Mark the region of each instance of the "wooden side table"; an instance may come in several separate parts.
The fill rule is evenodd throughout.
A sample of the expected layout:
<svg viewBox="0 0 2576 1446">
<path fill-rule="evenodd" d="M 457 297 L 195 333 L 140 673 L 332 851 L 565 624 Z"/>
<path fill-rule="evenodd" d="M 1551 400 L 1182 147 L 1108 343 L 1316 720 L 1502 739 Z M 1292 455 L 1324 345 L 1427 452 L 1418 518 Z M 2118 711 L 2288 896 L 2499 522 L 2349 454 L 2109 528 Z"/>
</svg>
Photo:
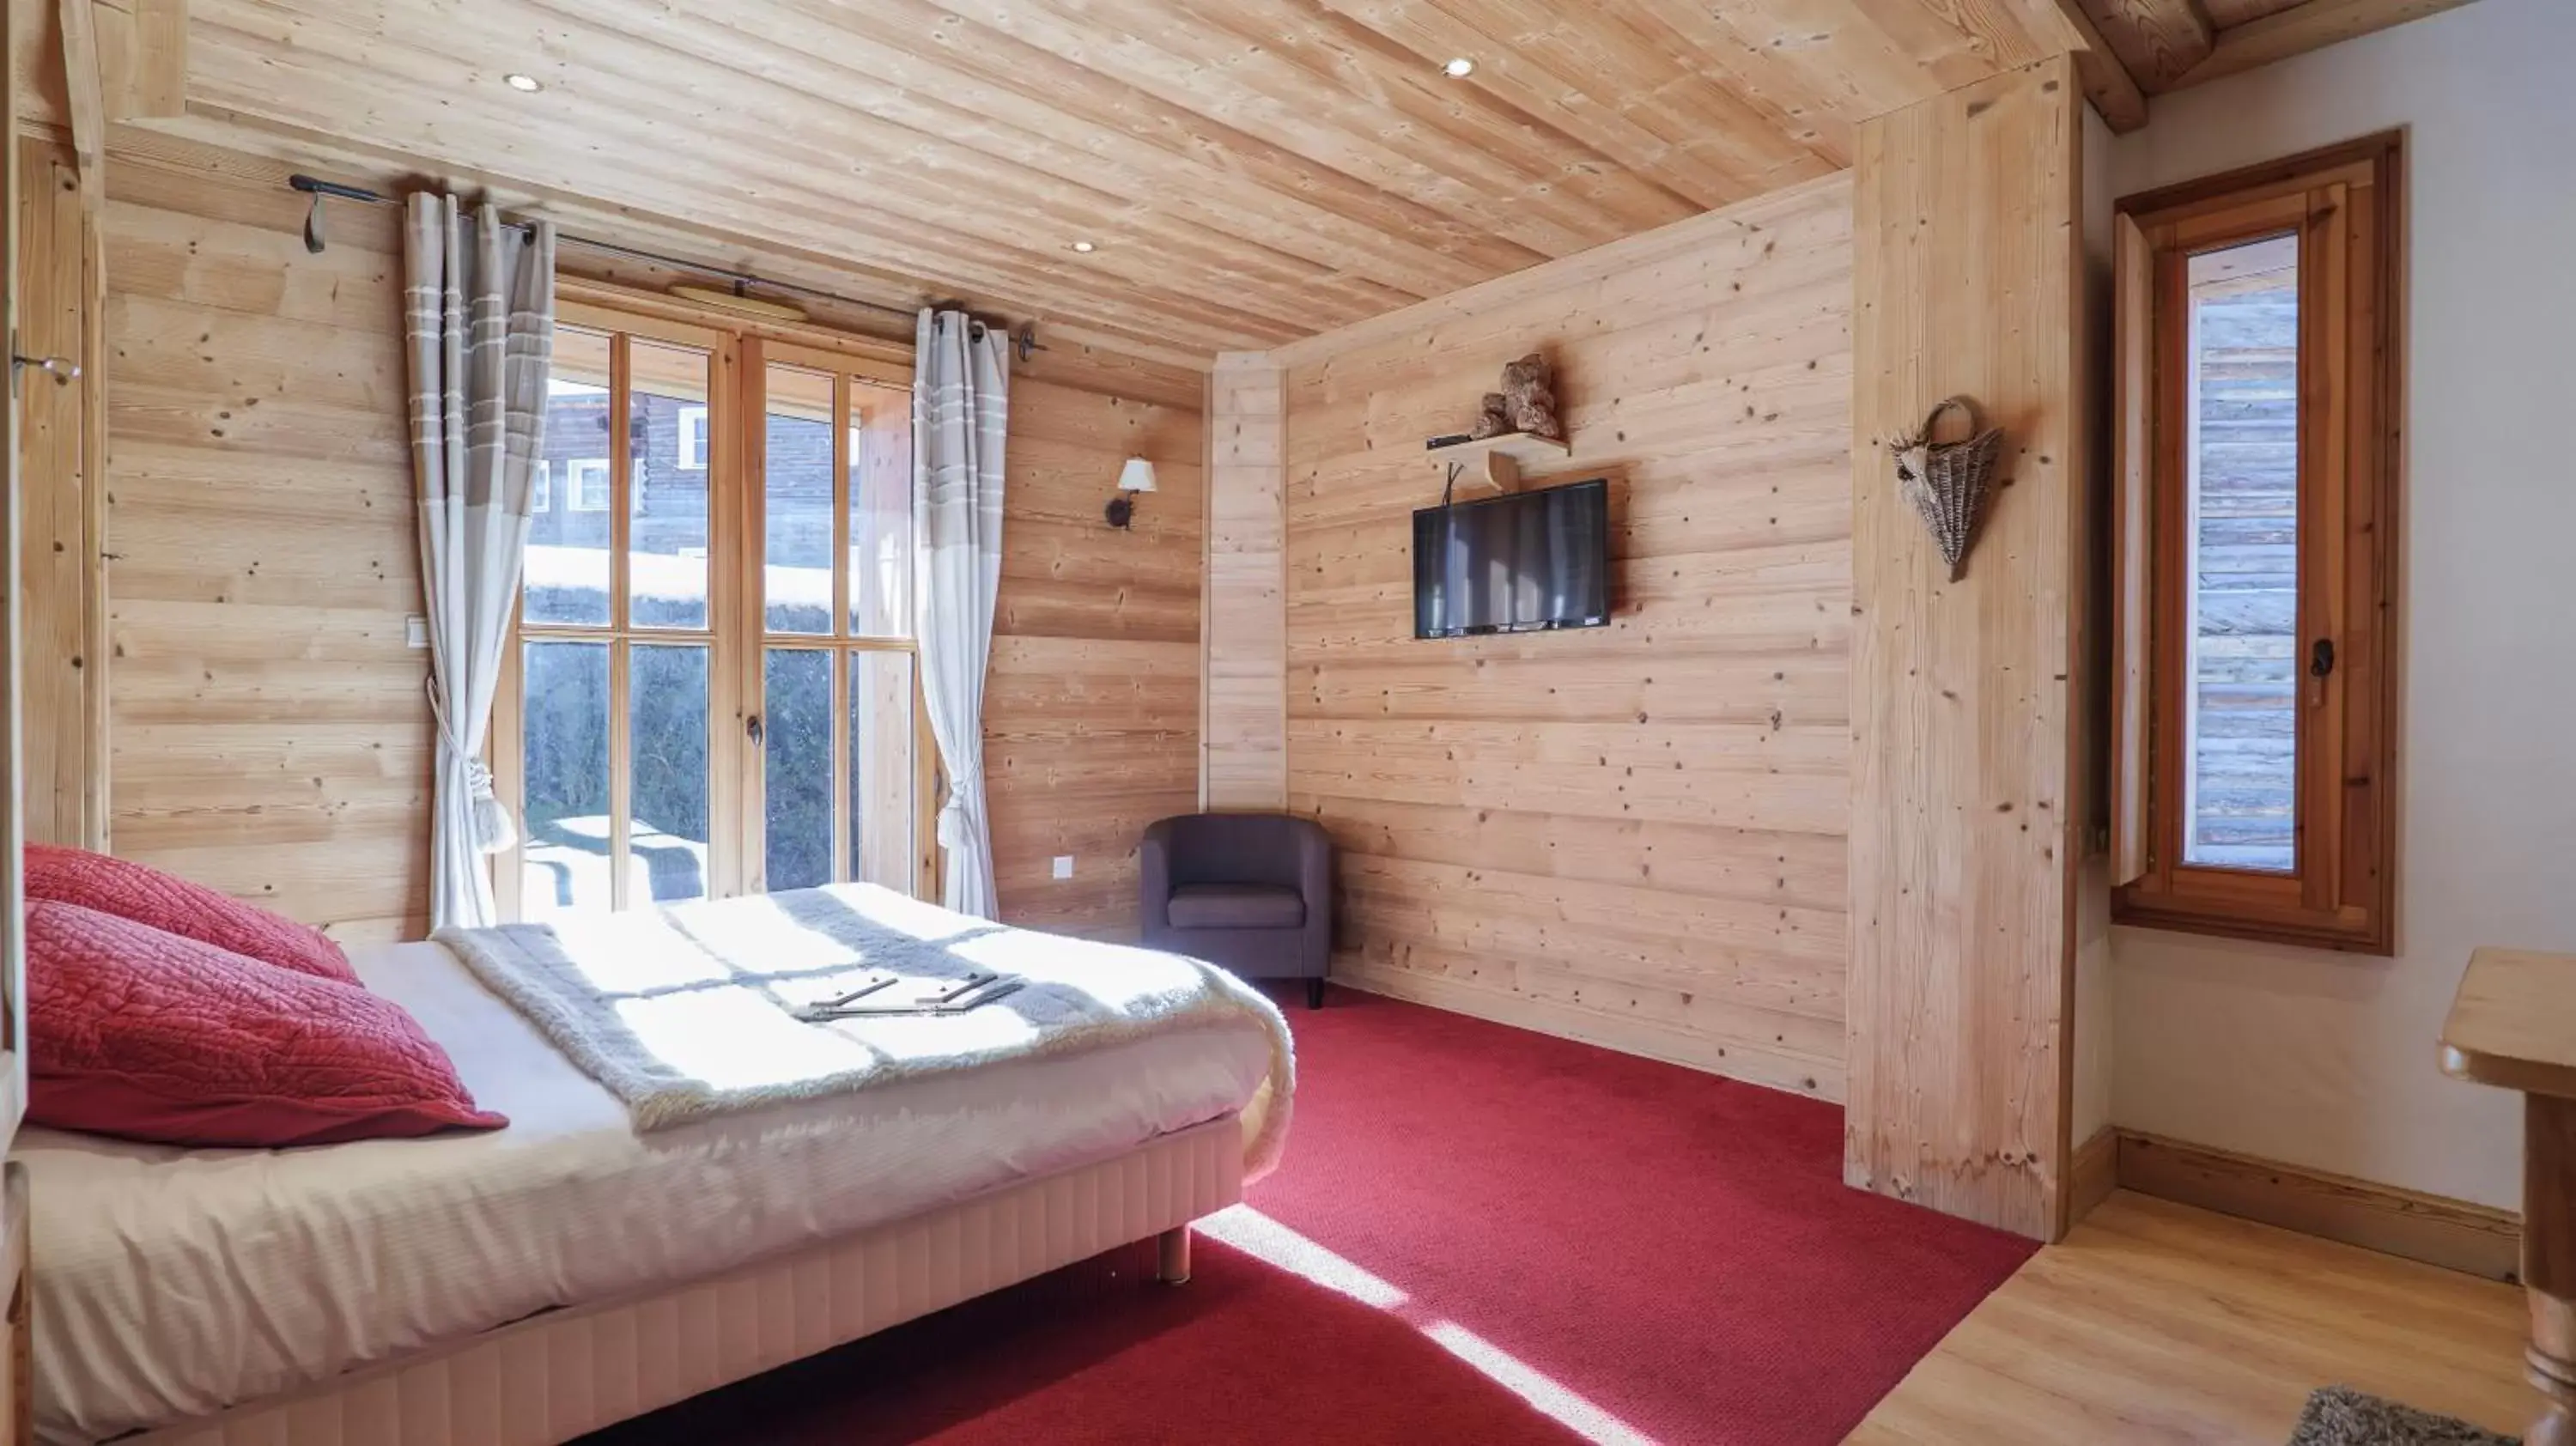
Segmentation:
<svg viewBox="0 0 2576 1446">
<path fill-rule="evenodd" d="M 2526 1437 L 2527 1446 L 2576 1446 L 2576 956 L 2498 949 L 2476 950 L 2456 994 L 2441 1036 L 2441 1069 L 2453 1077 L 2520 1091 L 2525 1097 L 2523 1216 L 2520 1264 L 2531 1316 L 2526 1373 L 2546 1402 Z"/>
</svg>

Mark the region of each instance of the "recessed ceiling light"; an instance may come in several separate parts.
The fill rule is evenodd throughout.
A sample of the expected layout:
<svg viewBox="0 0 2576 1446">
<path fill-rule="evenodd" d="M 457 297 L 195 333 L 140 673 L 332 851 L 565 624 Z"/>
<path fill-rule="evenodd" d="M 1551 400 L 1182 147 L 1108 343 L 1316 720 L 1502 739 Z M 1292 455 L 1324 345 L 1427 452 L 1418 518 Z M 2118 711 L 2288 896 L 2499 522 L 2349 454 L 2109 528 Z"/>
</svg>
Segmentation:
<svg viewBox="0 0 2576 1446">
<path fill-rule="evenodd" d="M 1464 78 L 1469 76 L 1476 70 L 1476 62 L 1471 58 L 1461 56 L 1449 59 L 1442 67 L 1444 73 L 1451 78 Z"/>
<path fill-rule="evenodd" d="M 510 73 L 503 77 L 504 83 L 512 89 L 527 93 L 533 93 L 543 90 L 543 84 L 532 76 L 522 73 Z"/>
<path fill-rule="evenodd" d="M 1080 240 L 1070 243 L 1070 249 L 1079 254 L 1090 254 L 1096 252 L 1097 248 L 1096 243 L 1086 240 Z"/>
</svg>

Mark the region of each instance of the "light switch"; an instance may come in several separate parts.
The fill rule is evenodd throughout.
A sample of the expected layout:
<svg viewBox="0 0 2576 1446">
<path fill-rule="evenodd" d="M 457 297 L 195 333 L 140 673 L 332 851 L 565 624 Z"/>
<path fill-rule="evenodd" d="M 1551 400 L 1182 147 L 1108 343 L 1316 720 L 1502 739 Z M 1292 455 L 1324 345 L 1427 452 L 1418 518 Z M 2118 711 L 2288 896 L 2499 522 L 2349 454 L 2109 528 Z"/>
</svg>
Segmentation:
<svg viewBox="0 0 2576 1446">
<path fill-rule="evenodd" d="M 1060 880 L 1071 879 L 1074 875 L 1074 857 L 1070 855 L 1054 856 L 1052 863 L 1052 874 L 1054 879 Z"/>
<path fill-rule="evenodd" d="M 413 649 L 427 649 L 430 645 L 428 621 L 425 616 L 413 615 L 405 617 L 405 639 L 407 647 Z"/>
</svg>

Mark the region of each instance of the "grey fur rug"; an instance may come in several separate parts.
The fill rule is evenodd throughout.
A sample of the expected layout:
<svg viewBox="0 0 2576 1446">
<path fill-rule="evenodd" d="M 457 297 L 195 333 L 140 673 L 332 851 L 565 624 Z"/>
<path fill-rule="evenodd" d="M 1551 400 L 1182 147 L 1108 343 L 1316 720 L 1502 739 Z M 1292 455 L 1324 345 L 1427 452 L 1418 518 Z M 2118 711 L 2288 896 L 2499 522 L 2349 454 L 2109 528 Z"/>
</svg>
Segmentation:
<svg viewBox="0 0 2576 1446">
<path fill-rule="evenodd" d="M 2287 1446 L 2518 1446 L 2517 1439 L 2492 1433 L 2457 1419 L 2421 1411 L 2343 1386 L 2329 1386 L 2313 1392 Z"/>
</svg>

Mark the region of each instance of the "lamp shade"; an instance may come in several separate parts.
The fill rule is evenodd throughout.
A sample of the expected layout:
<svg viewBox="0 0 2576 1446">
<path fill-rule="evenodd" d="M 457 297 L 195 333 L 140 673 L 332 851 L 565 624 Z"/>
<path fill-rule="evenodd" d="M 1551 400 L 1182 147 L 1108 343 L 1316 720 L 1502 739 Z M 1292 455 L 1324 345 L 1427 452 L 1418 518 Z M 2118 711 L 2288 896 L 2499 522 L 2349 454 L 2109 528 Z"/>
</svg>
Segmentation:
<svg viewBox="0 0 2576 1446">
<path fill-rule="evenodd" d="M 1155 467 L 1150 461 L 1140 457 L 1131 457 L 1124 463 L 1117 485 L 1120 492 L 1151 493 L 1157 490 Z"/>
</svg>

